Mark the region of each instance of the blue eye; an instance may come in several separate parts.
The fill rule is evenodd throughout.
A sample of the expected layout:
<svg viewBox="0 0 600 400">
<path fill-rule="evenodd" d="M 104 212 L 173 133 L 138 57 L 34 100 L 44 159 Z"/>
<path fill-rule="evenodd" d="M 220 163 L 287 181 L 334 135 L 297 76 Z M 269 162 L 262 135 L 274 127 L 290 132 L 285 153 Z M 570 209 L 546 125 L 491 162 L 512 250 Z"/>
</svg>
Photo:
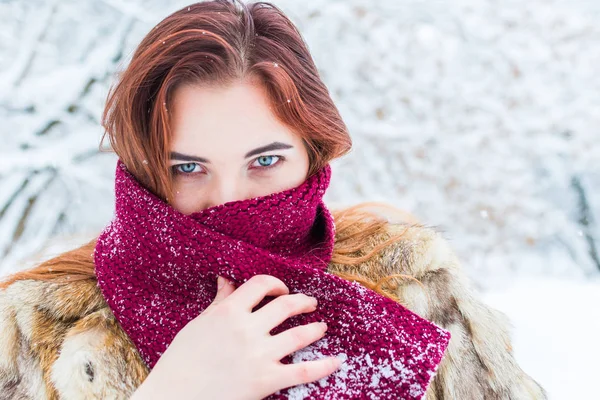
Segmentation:
<svg viewBox="0 0 600 400">
<path fill-rule="evenodd" d="M 273 164 L 274 163 L 273 158 L 274 160 L 275 156 L 262 156 L 257 159 L 257 160 L 261 166 L 269 166 Z"/>
<path fill-rule="evenodd" d="M 271 156 L 261 156 L 257 158 L 255 162 L 258 162 L 258 165 L 254 164 L 252 165 L 259 168 L 260 169 L 267 169 L 275 166 L 281 162 L 279 161 L 283 159 L 283 157 L 279 156 L 269 155 Z"/>
<path fill-rule="evenodd" d="M 173 170 L 174 169 L 176 173 L 183 174 L 190 174 L 194 172 L 196 168 L 196 167 L 200 166 L 196 163 L 187 163 L 185 164 L 180 164 L 173 166 Z"/>
</svg>

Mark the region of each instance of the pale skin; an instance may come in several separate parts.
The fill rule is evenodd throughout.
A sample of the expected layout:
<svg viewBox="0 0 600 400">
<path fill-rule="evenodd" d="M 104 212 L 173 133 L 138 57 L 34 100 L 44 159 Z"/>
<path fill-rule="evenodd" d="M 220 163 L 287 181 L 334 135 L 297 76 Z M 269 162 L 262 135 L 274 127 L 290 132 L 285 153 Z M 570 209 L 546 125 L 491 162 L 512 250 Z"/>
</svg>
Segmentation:
<svg viewBox="0 0 600 400">
<path fill-rule="evenodd" d="M 280 362 L 283 357 L 307 346 L 323 337 L 327 329 L 326 324 L 317 322 L 292 328 L 273 336 L 270 331 L 291 316 L 314 311 L 318 305 L 315 298 L 302 294 L 289 294 L 289 290 L 281 280 L 267 275 L 256 275 L 237 289 L 225 279 L 211 305 L 181 330 L 143 383 L 133 395 L 134 400 L 167 398 L 252 400 L 261 399 L 281 389 L 318 380 L 329 375 L 339 368 L 342 362 L 333 357 L 287 365 Z M 170 203 L 185 215 L 228 202 L 262 196 L 296 187 L 305 181 L 309 166 L 308 155 L 301 138 L 275 117 L 260 85 L 244 82 L 237 82 L 224 87 L 180 86 L 174 93 L 170 113 L 173 138 L 170 163 L 175 173 L 173 180 L 175 196 Z M 277 296 L 273 301 L 253 313 L 252 308 L 268 295 Z"/>
</svg>

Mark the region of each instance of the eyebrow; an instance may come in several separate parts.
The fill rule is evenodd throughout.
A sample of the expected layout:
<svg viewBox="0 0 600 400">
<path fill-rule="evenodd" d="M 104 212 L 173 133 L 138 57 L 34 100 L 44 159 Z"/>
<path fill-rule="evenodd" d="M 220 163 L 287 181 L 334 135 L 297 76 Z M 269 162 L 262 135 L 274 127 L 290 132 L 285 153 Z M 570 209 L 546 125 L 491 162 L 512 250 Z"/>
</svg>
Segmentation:
<svg viewBox="0 0 600 400">
<path fill-rule="evenodd" d="M 246 159 L 253 156 L 267 151 L 278 150 L 283 150 L 293 148 L 293 146 L 285 143 L 277 142 L 273 142 L 273 143 L 263 146 L 257 148 L 248 152 L 245 156 Z M 173 160 L 190 161 L 206 163 L 210 163 L 210 161 L 205 158 L 192 155 L 183 154 L 178 152 L 170 152 L 170 159 Z"/>
</svg>

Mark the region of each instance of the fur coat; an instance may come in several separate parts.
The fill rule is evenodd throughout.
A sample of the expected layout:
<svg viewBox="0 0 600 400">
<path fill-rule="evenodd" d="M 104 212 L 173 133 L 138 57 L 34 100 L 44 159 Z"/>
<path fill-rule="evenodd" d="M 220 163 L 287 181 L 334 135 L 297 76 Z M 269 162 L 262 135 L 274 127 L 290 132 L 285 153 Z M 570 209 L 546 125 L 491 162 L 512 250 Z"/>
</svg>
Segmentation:
<svg viewBox="0 0 600 400">
<path fill-rule="evenodd" d="M 30 280 L 18 281 L 0 292 L 0 399 L 127 399 L 149 372 L 135 348 L 115 319 L 105 302 L 93 279 L 62 284 Z M 407 274 L 421 281 L 403 280 L 393 293 L 405 307 L 451 332 L 452 338 L 443 360 L 427 391 L 425 400 L 495 400 L 546 399 L 546 394 L 539 384 L 522 370 L 513 358 L 509 333 L 509 323 L 505 315 L 489 307 L 475 297 L 456 257 L 441 234 L 433 228 L 417 224 L 389 223 L 385 232 L 372 237 L 370 244 L 358 253 L 364 254 L 389 237 L 405 229 L 404 236 L 386 247 L 374 257 L 364 263 L 352 266 L 331 263 L 327 269 L 332 273 L 352 273 L 374 281 L 391 274 Z"/>
</svg>

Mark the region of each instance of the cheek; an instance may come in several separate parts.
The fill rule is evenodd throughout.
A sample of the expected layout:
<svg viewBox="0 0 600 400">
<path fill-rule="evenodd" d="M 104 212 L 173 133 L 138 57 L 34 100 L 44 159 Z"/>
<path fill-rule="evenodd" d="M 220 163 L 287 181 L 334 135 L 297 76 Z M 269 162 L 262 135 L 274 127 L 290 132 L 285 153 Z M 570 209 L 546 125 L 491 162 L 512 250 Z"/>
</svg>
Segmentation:
<svg viewBox="0 0 600 400">
<path fill-rule="evenodd" d="M 252 194 L 248 196 L 248 198 L 255 197 L 264 196 L 275 193 L 294 188 L 303 183 L 305 179 L 307 171 L 300 169 L 289 169 L 280 171 L 278 173 L 274 174 L 268 179 L 260 179 L 252 182 L 251 186 L 252 188 Z"/>
<path fill-rule="evenodd" d="M 264 196 L 281 191 L 286 189 L 285 185 L 277 181 L 271 181 L 269 182 L 263 182 L 265 183 L 257 182 L 253 182 L 250 186 L 249 193 L 245 196 L 248 198 L 260 197 Z"/>
<path fill-rule="evenodd" d="M 172 207 L 185 214 L 189 214 L 197 211 L 198 204 L 203 196 L 203 191 L 200 185 L 195 185 L 188 183 L 174 183 L 174 199 L 171 203 Z"/>
</svg>

